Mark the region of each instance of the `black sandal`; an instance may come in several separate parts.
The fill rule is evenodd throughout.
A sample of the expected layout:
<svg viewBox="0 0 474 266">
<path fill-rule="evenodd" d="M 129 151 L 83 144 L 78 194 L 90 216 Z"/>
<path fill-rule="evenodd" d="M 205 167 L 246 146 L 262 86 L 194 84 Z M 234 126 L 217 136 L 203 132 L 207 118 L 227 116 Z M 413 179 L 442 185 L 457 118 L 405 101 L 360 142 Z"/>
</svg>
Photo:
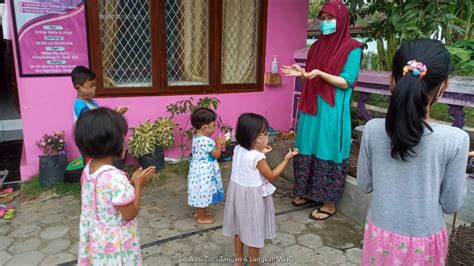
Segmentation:
<svg viewBox="0 0 474 266">
<path fill-rule="evenodd" d="M 325 220 L 334 215 L 337 213 L 337 206 L 333 213 L 330 213 L 321 209 L 323 207 L 321 207 L 317 209 L 317 213 L 326 214 L 327 216 L 323 218 L 318 218 L 313 215 L 313 213 L 314 211 L 309 214 L 309 218 L 313 220 L 320 221 L 321 221 Z"/>
<path fill-rule="evenodd" d="M 292 205 L 295 207 L 299 207 L 314 203 L 312 200 L 304 198 L 300 198 L 306 201 L 302 203 L 296 203 L 293 199 L 292 201 Z"/>
</svg>

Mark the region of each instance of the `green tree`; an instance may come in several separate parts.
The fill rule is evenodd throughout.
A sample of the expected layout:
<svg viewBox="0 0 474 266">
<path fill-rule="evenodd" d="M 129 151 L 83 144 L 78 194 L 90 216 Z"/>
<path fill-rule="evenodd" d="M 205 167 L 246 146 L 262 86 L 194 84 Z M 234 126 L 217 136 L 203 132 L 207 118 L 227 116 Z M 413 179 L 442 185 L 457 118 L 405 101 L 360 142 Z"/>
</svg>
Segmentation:
<svg viewBox="0 0 474 266">
<path fill-rule="evenodd" d="M 309 3 L 309 16 L 308 14 L 309 19 L 316 19 L 317 16 L 322 6 L 325 2 L 324 0 L 310 0 Z"/>
<path fill-rule="evenodd" d="M 369 1 L 349 0 L 345 3 L 350 4 L 351 12 L 357 18 L 370 18 L 366 29 L 361 35 L 361 37 L 366 37 L 368 41 L 376 41 L 381 70 L 390 70 L 394 53 L 401 41 L 424 37 L 435 37 L 443 40 L 449 45 L 460 40 L 469 40 L 472 38 L 473 20 L 472 22 L 473 6 L 471 0 L 444 1 L 430 1 L 408 0 L 386 1 L 379 0 Z M 382 44 L 385 39 L 387 42 L 387 48 Z"/>
</svg>

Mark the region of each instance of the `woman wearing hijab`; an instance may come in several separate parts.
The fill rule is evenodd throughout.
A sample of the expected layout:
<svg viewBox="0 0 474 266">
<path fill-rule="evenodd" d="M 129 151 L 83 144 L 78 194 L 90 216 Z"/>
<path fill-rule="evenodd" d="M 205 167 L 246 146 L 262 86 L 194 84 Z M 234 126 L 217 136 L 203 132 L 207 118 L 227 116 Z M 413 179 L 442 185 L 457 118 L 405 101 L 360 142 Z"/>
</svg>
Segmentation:
<svg viewBox="0 0 474 266">
<path fill-rule="evenodd" d="M 299 118 L 295 146 L 301 153 L 294 158 L 294 193 L 296 197 L 292 202 L 294 206 L 300 206 L 313 202 L 318 202 L 322 206 L 310 213 L 309 218 L 316 220 L 325 220 L 337 212 L 336 204 L 341 197 L 344 189 L 350 152 L 351 132 L 350 104 L 352 89 L 355 85 L 359 73 L 362 56 L 362 44 L 350 38 L 349 27 L 349 10 L 341 3 L 330 2 L 324 5 L 318 15 L 320 25 L 321 35 L 309 50 L 305 70 L 296 64 L 289 66 L 283 66 L 282 72 L 286 75 L 305 78 L 299 108 Z"/>
</svg>

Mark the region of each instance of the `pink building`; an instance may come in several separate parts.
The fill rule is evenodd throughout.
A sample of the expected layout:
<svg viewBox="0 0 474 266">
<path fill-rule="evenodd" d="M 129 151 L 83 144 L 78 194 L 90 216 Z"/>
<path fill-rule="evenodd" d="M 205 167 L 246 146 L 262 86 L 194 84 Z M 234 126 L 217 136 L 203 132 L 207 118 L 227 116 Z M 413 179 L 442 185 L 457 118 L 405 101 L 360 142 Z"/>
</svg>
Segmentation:
<svg viewBox="0 0 474 266">
<path fill-rule="evenodd" d="M 125 116 L 132 127 L 145 120 L 168 115 L 165 108 L 168 104 L 194 96 L 195 100 L 205 96 L 217 97 L 221 102 L 218 112 L 225 122 L 234 125 L 238 116 L 243 112 L 255 112 L 266 116 L 273 128 L 288 130 L 291 126 L 294 79 L 284 77 L 281 86 L 266 86 L 263 81 L 264 72 L 270 72 L 272 56 L 276 55 L 280 65 L 292 64 L 294 51 L 305 47 L 308 5 L 308 0 L 202 0 L 184 1 L 156 0 L 116 1 L 89 1 L 75 0 L 55 1 L 62 4 L 33 4 L 29 1 L 9 0 L 7 4 L 11 23 L 10 28 L 14 34 L 13 41 L 15 67 L 23 132 L 23 150 L 21 164 L 21 179 L 26 180 L 38 173 L 38 156 L 40 152 L 34 143 L 44 134 L 59 130 L 66 131 L 68 158 L 72 159 L 78 155 L 72 138 L 73 118 L 73 104 L 76 94 L 68 74 L 75 64 L 89 65 L 97 74 L 98 87 L 96 99 L 101 106 L 115 107 L 121 105 L 129 106 L 129 110 Z M 178 157 L 179 153 L 177 147 L 166 151 L 166 157 Z"/>
</svg>

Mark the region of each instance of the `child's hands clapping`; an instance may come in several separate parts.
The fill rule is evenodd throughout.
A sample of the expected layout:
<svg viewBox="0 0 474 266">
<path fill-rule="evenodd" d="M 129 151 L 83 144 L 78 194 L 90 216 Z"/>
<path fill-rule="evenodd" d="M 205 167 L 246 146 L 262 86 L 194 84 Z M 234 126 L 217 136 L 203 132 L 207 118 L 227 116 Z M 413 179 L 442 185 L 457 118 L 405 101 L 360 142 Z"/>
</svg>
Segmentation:
<svg viewBox="0 0 474 266">
<path fill-rule="evenodd" d="M 135 187 L 140 186 L 138 187 L 143 187 L 143 185 L 147 183 L 156 170 L 155 166 L 151 166 L 145 169 L 144 169 L 141 167 L 136 170 L 132 176 L 132 182 Z"/>
<path fill-rule="evenodd" d="M 123 114 L 128 111 L 128 107 L 124 106 L 120 106 L 116 108 L 115 107 L 115 111 L 116 111 L 121 114 Z"/>
<path fill-rule="evenodd" d="M 290 147 L 289 150 L 289 152 L 285 155 L 284 159 L 289 160 L 293 158 L 295 156 L 299 154 L 299 150 L 297 148 L 293 148 L 293 151 Z"/>
<path fill-rule="evenodd" d="M 263 148 L 262 153 L 266 154 L 272 151 L 272 148 L 271 147 L 267 145 L 267 146 Z"/>
<path fill-rule="evenodd" d="M 226 137 L 224 136 L 218 136 L 220 137 L 216 138 L 216 144 L 219 148 L 220 147 L 224 144 L 225 144 L 226 140 Z"/>
</svg>

